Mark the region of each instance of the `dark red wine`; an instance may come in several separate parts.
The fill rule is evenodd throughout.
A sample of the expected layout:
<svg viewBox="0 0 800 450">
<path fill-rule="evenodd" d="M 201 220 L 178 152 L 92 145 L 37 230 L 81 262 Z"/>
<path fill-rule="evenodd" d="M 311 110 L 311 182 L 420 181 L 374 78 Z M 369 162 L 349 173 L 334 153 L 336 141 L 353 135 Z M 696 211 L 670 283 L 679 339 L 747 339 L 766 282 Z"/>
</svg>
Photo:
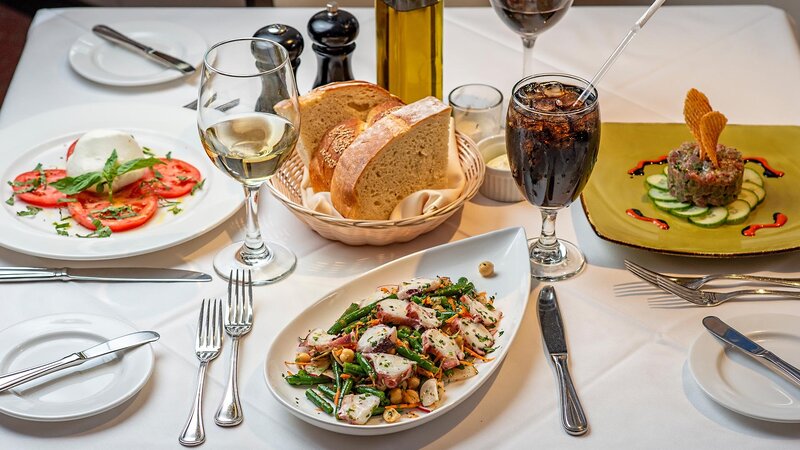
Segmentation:
<svg viewBox="0 0 800 450">
<path fill-rule="evenodd" d="M 511 29 L 522 35 L 535 36 L 552 27 L 565 15 L 572 2 L 571 0 L 500 0 L 492 2 L 494 9 L 503 22 Z"/>
<path fill-rule="evenodd" d="M 574 103 L 584 88 L 567 84 L 531 81 L 515 90 L 509 106 L 506 134 L 507 151 L 513 177 L 523 194 L 530 203 L 542 207 L 558 208 L 568 206 L 576 199 L 588 180 L 596 160 L 600 138 L 600 121 L 595 92 L 584 102 Z"/>
</svg>

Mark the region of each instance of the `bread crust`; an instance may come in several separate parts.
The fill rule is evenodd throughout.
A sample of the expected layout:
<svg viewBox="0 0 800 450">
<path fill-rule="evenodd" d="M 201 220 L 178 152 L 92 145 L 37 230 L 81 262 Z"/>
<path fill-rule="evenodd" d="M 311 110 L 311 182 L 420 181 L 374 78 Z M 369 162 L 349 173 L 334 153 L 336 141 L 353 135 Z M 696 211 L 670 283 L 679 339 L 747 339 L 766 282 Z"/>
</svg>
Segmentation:
<svg viewBox="0 0 800 450">
<path fill-rule="evenodd" d="M 439 115 L 449 116 L 451 108 L 434 97 L 428 97 L 391 112 L 363 131 L 344 152 L 335 168 L 331 182 L 331 199 L 334 206 L 344 217 L 355 219 L 363 218 L 356 191 L 360 180 L 365 173 L 371 161 L 393 141 L 419 123 Z"/>
<path fill-rule="evenodd" d="M 356 118 L 352 118 L 346 120 L 329 130 L 321 141 L 318 150 L 311 156 L 311 160 L 308 168 L 311 185 L 315 192 L 325 192 L 330 191 L 330 185 L 334 170 L 342 154 L 345 150 L 368 125 Z"/>
</svg>

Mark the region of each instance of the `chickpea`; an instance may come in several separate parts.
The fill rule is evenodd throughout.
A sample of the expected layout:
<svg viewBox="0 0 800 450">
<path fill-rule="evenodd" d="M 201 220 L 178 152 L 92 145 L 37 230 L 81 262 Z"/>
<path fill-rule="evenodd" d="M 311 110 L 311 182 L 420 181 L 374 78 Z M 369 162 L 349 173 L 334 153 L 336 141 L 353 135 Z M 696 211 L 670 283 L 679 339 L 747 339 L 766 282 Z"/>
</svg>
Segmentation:
<svg viewBox="0 0 800 450">
<path fill-rule="evenodd" d="M 494 273 L 494 266 L 492 262 L 488 261 L 484 261 L 479 264 L 479 272 L 481 276 L 486 277 L 491 277 Z"/>
<path fill-rule="evenodd" d="M 401 417 L 400 413 L 399 413 L 393 408 L 386 408 L 383 413 L 383 418 L 385 422 L 389 423 L 393 423 L 398 421 Z"/>
<path fill-rule="evenodd" d="M 413 390 L 406 390 L 405 392 L 404 390 L 402 397 L 403 403 L 409 404 L 418 403 L 420 400 L 419 394 L 417 391 Z"/>
<path fill-rule="evenodd" d="M 348 348 L 344 348 L 341 352 L 339 356 L 339 360 L 340 359 L 342 363 L 352 363 L 355 357 L 355 353 L 352 350 Z"/>
<path fill-rule="evenodd" d="M 415 390 L 419 388 L 420 384 L 420 379 L 415 376 L 411 376 L 407 381 L 407 388 L 410 389 Z"/>
<path fill-rule="evenodd" d="M 311 357 L 308 353 L 302 352 L 301 352 L 296 355 L 295 362 L 302 363 L 307 363 L 311 361 Z"/>
<path fill-rule="evenodd" d="M 396 349 L 394 348 L 390 348 L 387 352 L 388 354 L 392 354 L 392 355 L 396 354 Z"/>
<path fill-rule="evenodd" d="M 460 334 L 454 338 L 454 340 L 456 344 L 460 349 L 463 345 L 463 341 L 464 343 L 463 336 Z"/>
<path fill-rule="evenodd" d="M 397 388 L 392 388 L 394 389 L 389 390 L 388 395 L 389 393 L 389 400 L 391 404 L 399 404 L 402 402 L 403 392 L 401 389 Z"/>
</svg>

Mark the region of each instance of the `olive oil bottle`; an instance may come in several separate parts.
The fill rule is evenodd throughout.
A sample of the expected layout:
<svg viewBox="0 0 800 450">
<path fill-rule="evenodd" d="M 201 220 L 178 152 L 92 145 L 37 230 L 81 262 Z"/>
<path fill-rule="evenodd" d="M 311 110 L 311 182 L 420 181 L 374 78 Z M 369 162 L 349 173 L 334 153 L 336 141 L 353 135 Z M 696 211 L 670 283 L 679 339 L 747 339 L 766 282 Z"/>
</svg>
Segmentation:
<svg viewBox="0 0 800 450">
<path fill-rule="evenodd" d="M 409 104 L 430 95 L 442 99 L 442 60 L 443 0 L 375 0 L 377 39 L 377 83 Z"/>
</svg>

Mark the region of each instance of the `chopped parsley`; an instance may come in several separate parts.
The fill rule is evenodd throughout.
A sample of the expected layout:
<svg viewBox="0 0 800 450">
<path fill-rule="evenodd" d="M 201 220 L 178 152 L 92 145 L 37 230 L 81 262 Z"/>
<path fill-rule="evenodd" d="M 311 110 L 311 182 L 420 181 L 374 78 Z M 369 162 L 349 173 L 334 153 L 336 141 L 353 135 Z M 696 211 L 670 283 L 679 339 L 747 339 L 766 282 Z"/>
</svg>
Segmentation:
<svg viewBox="0 0 800 450">
<path fill-rule="evenodd" d="M 15 195 L 13 194 L 4 202 L 7 204 L 13 206 L 15 203 Z"/>
<path fill-rule="evenodd" d="M 38 207 L 30 206 L 26 206 L 26 210 L 21 211 L 17 211 L 17 216 L 25 217 L 26 216 L 32 217 L 37 215 L 37 214 L 43 210 L 42 208 Z"/>
<path fill-rule="evenodd" d="M 205 179 L 202 179 L 201 181 L 194 186 L 193 186 L 191 190 L 190 195 L 194 195 L 196 191 L 202 189 L 205 182 Z"/>
<path fill-rule="evenodd" d="M 63 236 L 69 236 L 68 232 L 66 230 L 70 228 L 71 224 L 67 221 L 63 221 L 61 222 L 53 222 L 54 227 L 57 234 Z"/>
<path fill-rule="evenodd" d="M 82 238 L 105 238 L 111 236 L 112 232 L 111 229 L 104 225 L 103 225 L 101 221 L 95 218 L 92 221 L 92 223 L 96 229 L 92 232 L 85 235 L 76 234 L 75 236 Z"/>
<path fill-rule="evenodd" d="M 155 178 L 159 180 L 163 178 L 163 175 L 157 169 L 153 168 L 152 170 L 153 170 Z"/>
<path fill-rule="evenodd" d="M 170 150 L 166 155 L 166 159 L 168 160 L 172 160 L 172 153 Z"/>
<path fill-rule="evenodd" d="M 143 146 L 142 149 L 144 155 L 152 157 L 156 155 L 155 154 L 150 148 L 146 147 Z"/>
<path fill-rule="evenodd" d="M 98 210 L 91 210 L 92 215 L 100 219 L 111 220 L 117 220 L 135 217 L 138 213 L 129 205 L 124 205 L 120 206 L 111 206 Z"/>
</svg>

